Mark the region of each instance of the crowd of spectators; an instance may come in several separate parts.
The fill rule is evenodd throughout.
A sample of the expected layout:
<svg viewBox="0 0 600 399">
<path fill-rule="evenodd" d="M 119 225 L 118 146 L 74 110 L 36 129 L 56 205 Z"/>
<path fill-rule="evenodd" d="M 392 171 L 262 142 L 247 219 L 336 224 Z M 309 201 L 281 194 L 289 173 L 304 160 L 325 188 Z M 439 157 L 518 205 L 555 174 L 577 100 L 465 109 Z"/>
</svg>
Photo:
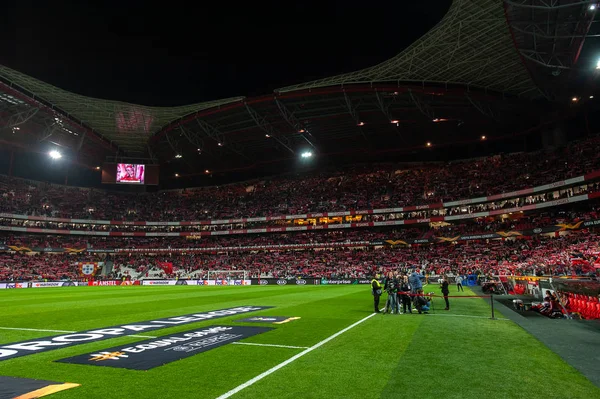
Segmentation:
<svg viewBox="0 0 600 399">
<path fill-rule="evenodd" d="M 93 255 L 43 254 L 32 255 L 6 252 L 0 255 L 0 280 L 77 278 L 76 262 L 106 259 L 114 264 L 114 277 L 146 278 L 152 270 L 159 270 L 160 263 L 168 262 L 173 264 L 173 274 L 168 276 L 163 273 L 152 273 L 153 277 L 206 278 L 210 270 L 244 270 L 251 277 L 314 277 L 337 278 L 366 278 L 372 274 L 415 267 L 429 274 L 501 274 L 524 275 L 588 275 L 594 273 L 596 267 L 600 267 L 600 237 L 597 232 L 585 230 L 555 237 L 535 236 L 524 239 L 511 240 L 467 241 L 455 244 L 414 245 L 409 247 L 371 247 L 327 249 L 238 251 L 172 254 L 163 256 L 140 254 L 128 254 L 102 258 Z M 124 274 L 124 269 L 136 271 Z"/>
<path fill-rule="evenodd" d="M 347 216 L 353 220 L 347 220 L 342 217 L 334 218 L 315 218 L 310 221 L 316 225 L 349 223 L 356 222 L 377 222 L 399 220 L 409 220 L 429 218 L 442 215 L 473 214 L 484 211 L 507 210 L 534 204 L 570 197 L 587 193 L 600 191 L 600 181 L 540 194 L 495 201 L 480 204 L 464 205 L 452 208 L 414 211 L 399 213 L 377 214 L 370 214 L 358 216 Z M 116 224 L 111 225 L 101 224 L 54 222 L 5 218 L 0 218 L 0 224 L 15 227 L 76 230 L 112 232 L 195 232 L 276 227 L 290 227 L 300 223 L 309 223 L 306 219 L 257 222 L 234 223 L 211 225 L 170 226 L 138 226 L 126 224 L 122 225 Z"/>
<path fill-rule="evenodd" d="M 130 194 L 53 185 L 0 176 L 0 212 L 73 218 L 93 219 L 174 221 L 281 215 L 356 209 L 372 209 L 426 204 L 491 195 L 554 182 L 600 170 L 599 136 L 584 141 L 572 143 L 567 146 L 551 152 L 509 154 L 445 164 L 440 163 L 417 165 L 387 164 L 356 166 L 336 170 L 275 177 L 262 180 L 223 186 L 139 194 Z"/>
<path fill-rule="evenodd" d="M 509 215 L 462 220 L 451 223 L 434 223 L 401 227 L 388 227 L 309 231 L 301 232 L 234 235 L 196 237 L 118 237 L 28 234 L 14 234 L 8 233 L 0 234 L 0 244 L 22 247 L 37 248 L 113 249 L 226 248 L 272 245 L 349 243 L 362 242 L 375 242 L 385 240 L 407 240 L 428 239 L 438 237 L 455 237 L 459 235 L 485 234 L 498 231 L 524 230 L 564 223 L 574 224 L 580 221 L 600 219 L 600 205 L 596 203 L 584 203 L 575 208 L 550 208 L 546 210 L 528 213 L 519 212 Z"/>
</svg>

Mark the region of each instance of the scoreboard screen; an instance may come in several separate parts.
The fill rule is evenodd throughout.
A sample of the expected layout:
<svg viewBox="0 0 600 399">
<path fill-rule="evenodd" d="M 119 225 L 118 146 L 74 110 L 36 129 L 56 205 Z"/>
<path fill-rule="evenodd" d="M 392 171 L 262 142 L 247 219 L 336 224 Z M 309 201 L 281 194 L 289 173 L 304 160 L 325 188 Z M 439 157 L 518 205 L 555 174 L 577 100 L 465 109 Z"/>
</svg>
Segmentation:
<svg viewBox="0 0 600 399">
<path fill-rule="evenodd" d="M 116 183 L 131 184 L 145 184 L 145 165 L 141 164 L 128 164 L 118 163 L 116 173 Z"/>
<path fill-rule="evenodd" d="M 102 184 L 120 184 L 143 185 L 158 185 L 159 166 L 157 165 L 123 163 L 104 163 L 102 170 Z"/>
</svg>

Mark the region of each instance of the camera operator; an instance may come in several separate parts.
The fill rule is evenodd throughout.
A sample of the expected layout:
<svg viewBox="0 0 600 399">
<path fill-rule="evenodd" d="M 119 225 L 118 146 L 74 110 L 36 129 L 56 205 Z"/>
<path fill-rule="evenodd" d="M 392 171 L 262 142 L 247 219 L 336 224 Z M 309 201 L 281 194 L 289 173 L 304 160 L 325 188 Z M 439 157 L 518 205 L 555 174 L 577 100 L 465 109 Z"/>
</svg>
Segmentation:
<svg viewBox="0 0 600 399">
<path fill-rule="evenodd" d="M 385 282 L 384 288 L 388 295 L 384 311 L 384 313 L 388 313 L 392 314 L 398 311 L 397 302 L 398 281 L 393 272 L 389 272 L 388 277 Z"/>
</svg>

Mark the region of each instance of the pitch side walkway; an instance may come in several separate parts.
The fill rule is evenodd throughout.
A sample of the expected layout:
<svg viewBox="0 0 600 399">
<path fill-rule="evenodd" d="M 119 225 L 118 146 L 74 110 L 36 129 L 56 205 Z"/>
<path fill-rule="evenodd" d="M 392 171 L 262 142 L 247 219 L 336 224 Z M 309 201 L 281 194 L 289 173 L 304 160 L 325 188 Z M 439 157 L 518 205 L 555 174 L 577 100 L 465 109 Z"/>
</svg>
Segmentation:
<svg viewBox="0 0 600 399">
<path fill-rule="evenodd" d="M 495 300 L 494 305 L 503 315 L 516 323 L 538 339 L 568 363 L 588 378 L 591 382 L 600 388 L 600 320 L 579 320 L 551 319 L 537 314 L 532 317 L 526 317 L 509 307 Z M 480 287 L 469 287 L 480 294 Z M 498 298 L 508 298 L 506 295 Z"/>
</svg>

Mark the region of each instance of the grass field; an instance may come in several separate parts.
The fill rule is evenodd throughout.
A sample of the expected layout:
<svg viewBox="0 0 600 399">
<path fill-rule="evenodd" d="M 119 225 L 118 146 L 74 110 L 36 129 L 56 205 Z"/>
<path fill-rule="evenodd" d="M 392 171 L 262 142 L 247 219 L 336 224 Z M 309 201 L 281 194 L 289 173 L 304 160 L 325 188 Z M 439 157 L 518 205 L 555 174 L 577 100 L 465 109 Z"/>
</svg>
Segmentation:
<svg viewBox="0 0 600 399">
<path fill-rule="evenodd" d="M 124 287 L 83 287 L 0 291 L 0 327 L 78 331 L 246 305 L 275 306 L 268 310 L 152 331 L 151 336 L 163 336 L 213 324 L 225 325 L 272 326 L 274 330 L 248 338 L 244 342 L 304 347 L 310 347 L 361 320 L 362 322 L 231 396 L 235 398 L 483 398 L 600 398 L 600 390 L 536 339 L 509 320 L 489 320 L 489 305 L 481 299 L 453 299 L 450 312 L 439 311 L 426 315 L 372 315 L 372 299 L 368 286 L 205 287 L 177 286 L 165 287 L 129 286 Z M 145 338 L 121 337 L 78 345 L 0 362 L 0 375 L 79 383 L 80 387 L 54 394 L 52 398 L 216 398 L 300 353 L 306 349 L 230 344 L 146 371 L 60 363 L 53 361 L 127 343 L 135 343 Z M 0 344 L 56 335 L 50 332 L 0 329 Z M 258 315 L 302 317 L 282 325 L 238 323 L 233 320 Z M 433 304 L 436 309 L 443 309 L 443 304 L 438 297 Z M 473 295 L 467 288 L 464 295 Z"/>
</svg>

